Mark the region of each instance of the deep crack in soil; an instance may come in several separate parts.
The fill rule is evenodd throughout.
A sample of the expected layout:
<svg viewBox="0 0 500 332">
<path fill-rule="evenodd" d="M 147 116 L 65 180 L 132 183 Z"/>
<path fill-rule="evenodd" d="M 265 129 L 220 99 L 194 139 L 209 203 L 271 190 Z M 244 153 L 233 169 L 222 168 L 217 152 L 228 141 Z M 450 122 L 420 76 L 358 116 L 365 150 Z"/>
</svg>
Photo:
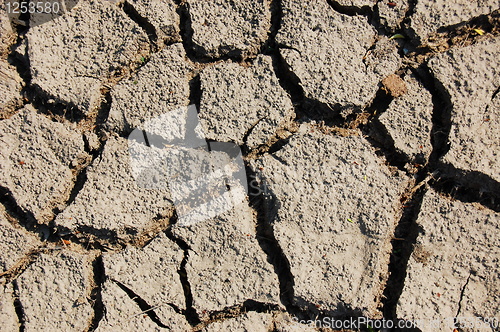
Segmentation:
<svg viewBox="0 0 500 332">
<path fill-rule="evenodd" d="M 25 319 L 23 306 L 20 300 L 19 289 L 18 285 L 16 280 L 13 280 L 12 282 L 14 293 L 14 306 L 16 314 L 18 319 L 19 327 L 19 332 L 24 332 L 25 330 Z"/>
<path fill-rule="evenodd" d="M 397 321 L 396 309 L 398 302 L 403 290 L 408 262 L 413 251 L 418 236 L 421 231 L 416 221 L 420 210 L 423 198 L 427 190 L 425 185 L 416 190 L 408 192 L 406 197 L 402 196 L 403 212 L 396 228 L 392 242 L 392 251 L 389 266 L 389 276 L 384 291 L 382 303 L 383 305 L 382 310 L 385 319 Z M 420 183 L 417 183 L 412 189 L 417 187 Z"/>
<path fill-rule="evenodd" d="M 185 299 L 186 308 L 183 313 L 185 315 L 186 319 L 191 326 L 196 326 L 201 323 L 200 317 L 196 310 L 193 306 L 193 297 L 190 284 L 188 278 L 186 267 L 189 257 L 190 246 L 186 242 L 180 238 L 175 236 L 170 227 L 164 232 L 170 240 L 176 243 L 176 245 L 183 250 L 183 259 L 179 268 L 178 273 L 183 290 Z M 175 214 L 171 220 L 170 226 L 174 225 L 177 221 L 177 215 Z"/>
<path fill-rule="evenodd" d="M 327 0 L 328 5 L 329 4 L 332 9 L 341 14 L 351 16 L 356 16 L 360 15 L 365 16 L 372 16 L 373 14 L 373 8 L 367 5 L 361 7 L 351 6 L 341 5 L 338 1 L 332 0 Z"/>
<path fill-rule="evenodd" d="M 150 52 L 153 53 L 158 51 L 158 36 L 155 27 L 144 17 L 140 15 L 138 11 L 134 7 L 134 6 L 127 1 L 125 1 L 120 5 L 126 15 L 140 27 L 147 35 L 149 40 L 150 48 Z"/>
<path fill-rule="evenodd" d="M 153 322 L 161 328 L 166 328 L 170 329 L 172 328 L 162 323 L 160 319 L 154 311 L 155 307 L 149 304 L 131 289 L 122 283 L 116 280 L 112 280 L 116 285 L 126 293 L 128 297 L 132 300 L 138 305 L 142 312 L 139 314 L 144 314 L 148 316 Z M 164 304 L 167 305 L 169 304 Z"/>
<path fill-rule="evenodd" d="M 102 296 L 102 287 L 106 278 L 104 265 L 103 263 L 102 254 L 98 255 L 92 263 L 92 278 L 93 286 L 90 295 L 90 302 L 92 306 L 93 310 L 93 316 L 89 326 L 86 332 L 95 331 L 98 327 L 100 322 L 105 314 L 105 307 L 103 303 Z"/>
</svg>

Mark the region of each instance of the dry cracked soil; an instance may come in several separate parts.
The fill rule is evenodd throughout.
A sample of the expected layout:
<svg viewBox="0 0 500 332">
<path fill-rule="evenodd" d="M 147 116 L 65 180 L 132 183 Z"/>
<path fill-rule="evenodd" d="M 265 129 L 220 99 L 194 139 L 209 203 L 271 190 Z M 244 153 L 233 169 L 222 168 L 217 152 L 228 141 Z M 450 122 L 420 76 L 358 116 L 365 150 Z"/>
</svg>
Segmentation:
<svg viewBox="0 0 500 332">
<path fill-rule="evenodd" d="M 245 1 L 211 0 L 67 0 L 64 15 L 42 16 L 32 13 L 13 13 L 15 1 L 2 1 L 0 12 L 0 330 L 5 331 L 450 331 L 500 331 L 500 0 L 267 0 Z M 235 174 L 240 182 L 228 181 Z"/>
</svg>

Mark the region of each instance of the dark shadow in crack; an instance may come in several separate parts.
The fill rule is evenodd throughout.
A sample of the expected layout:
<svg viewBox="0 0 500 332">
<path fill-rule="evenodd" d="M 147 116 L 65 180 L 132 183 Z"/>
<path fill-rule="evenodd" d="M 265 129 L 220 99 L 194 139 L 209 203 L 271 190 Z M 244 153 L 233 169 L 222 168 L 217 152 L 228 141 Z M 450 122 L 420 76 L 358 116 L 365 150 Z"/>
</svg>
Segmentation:
<svg viewBox="0 0 500 332">
<path fill-rule="evenodd" d="M 361 7 L 352 6 L 348 6 L 342 5 L 338 2 L 334 0 L 327 0 L 327 2 L 330 6 L 332 9 L 341 14 L 351 16 L 356 16 L 360 15 L 365 16 L 372 16 L 373 14 L 373 9 L 369 6 L 366 5 Z"/>
<path fill-rule="evenodd" d="M 437 163 L 436 170 L 433 174 L 433 180 L 429 182 L 433 188 L 439 192 L 447 194 L 456 199 L 466 203 L 476 202 L 496 212 L 500 212 L 500 183 L 489 176 L 478 171 L 466 171 L 459 169 L 452 165 L 447 163 Z"/>
<path fill-rule="evenodd" d="M 97 113 L 95 121 L 95 130 L 96 134 L 99 134 L 105 130 L 106 124 L 108 119 L 112 104 L 111 89 L 109 88 L 103 88 L 102 93 L 102 101 Z"/>
<path fill-rule="evenodd" d="M 101 156 L 105 144 L 101 144 L 98 150 L 92 150 L 90 147 L 85 135 L 83 135 L 83 138 L 85 146 L 85 152 L 91 156 L 91 160 L 86 165 L 83 169 L 78 170 L 73 187 L 70 193 L 69 197 L 65 203 L 66 207 L 73 203 L 81 190 L 82 190 L 87 180 L 87 174 L 88 166 L 91 166 L 96 159 Z M 61 211 L 55 211 L 56 214 Z"/>
<path fill-rule="evenodd" d="M 148 304 L 148 303 L 132 290 L 120 282 L 115 280 L 112 280 L 115 284 L 127 294 L 131 300 L 132 300 L 137 304 L 144 314 L 148 316 L 155 324 L 162 328 L 166 328 L 171 329 L 168 325 L 163 324 L 155 312 L 154 307 Z M 167 303 L 167 305 L 171 306 L 175 311 L 176 307 L 173 304 Z M 179 311 L 178 307 L 176 311 Z"/>
<path fill-rule="evenodd" d="M 398 31 L 396 31 L 396 33 L 400 33 L 404 35 L 410 36 L 410 43 L 412 43 L 412 45 L 419 45 L 420 41 L 419 37 L 414 29 L 412 28 L 411 23 L 412 17 L 414 14 L 416 10 L 417 0 L 408 0 L 408 9 L 405 13 L 404 17 L 402 20 L 400 25 L 401 29 Z"/>
<path fill-rule="evenodd" d="M 19 325 L 19 330 L 20 332 L 24 332 L 25 330 L 25 320 L 24 309 L 22 304 L 20 300 L 19 291 L 18 285 L 16 280 L 12 281 L 12 282 L 14 294 L 14 306 L 16 314 L 18 319 Z"/>
<path fill-rule="evenodd" d="M 74 230 L 60 225 L 52 225 L 53 232 L 52 235 L 52 242 L 59 242 L 61 239 L 68 240 L 75 243 L 79 243 L 83 248 L 90 249 L 95 249 L 103 251 L 109 251 L 111 247 L 122 248 L 126 246 L 118 236 L 117 232 L 114 230 L 99 228 L 87 225 L 79 225 Z"/>
<path fill-rule="evenodd" d="M 251 207 L 257 212 L 257 218 L 256 237 L 260 246 L 266 255 L 269 263 L 273 265 L 276 274 L 278 278 L 280 290 L 280 301 L 285 307 L 287 312 L 301 320 L 320 320 L 326 317 L 338 319 L 347 319 L 361 316 L 361 310 L 356 308 L 351 308 L 348 304 L 341 302 L 337 304 L 334 310 L 319 310 L 316 304 L 296 296 L 294 290 L 294 277 L 291 271 L 290 263 L 274 234 L 272 223 L 276 216 L 280 205 L 279 201 L 266 184 L 266 179 L 258 175 L 247 165 L 247 174 L 250 190 L 249 195 Z"/>
<path fill-rule="evenodd" d="M 406 164 L 409 160 L 408 156 L 402 152 L 395 148 L 395 144 L 393 139 L 383 124 L 377 119 L 373 119 L 367 126 L 362 128 L 363 132 L 366 136 L 367 141 L 374 147 L 376 148 L 376 154 L 384 157 L 387 161 L 389 165 L 396 167 L 403 172 L 407 171 L 405 167 Z"/>
<path fill-rule="evenodd" d="M 158 49 L 158 44 L 157 46 L 158 38 L 157 33 L 155 27 L 144 17 L 140 15 L 133 5 L 128 2 L 129 1 L 125 1 L 121 4 L 123 10 L 128 17 L 133 21 L 147 34 L 152 52 L 156 52 Z"/>
<path fill-rule="evenodd" d="M 280 49 L 289 49 L 301 53 L 297 50 L 285 45 L 281 45 L 276 42 L 276 36 L 281 26 L 282 9 L 280 0 L 275 0 L 271 2 L 271 27 L 268 39 L 263 45 L 260 52 L 262 54 L 271 56 L 274 72 L 278 80 L 280 85 L 289 95 L 294 106 L 296 115 L 296 120 L 302 119 L 306 121 L 315 120 L 324 122 L 329 125 L 338 125 L 344 121 L 339 116 L 342 109 L 341 105 L 330 105 L 307 97 L 298 77 L 292 70 L 282 55 Z"/>
<path fill-rule="evenodd" d="M 469 20 L 458 23 L 453 25 L 441 27 L 434 33 L 429 36 L 423 41 L 410 26 L 411 15 L 405 23 L 406 34 L 412 38 L 410 41 L 416 49 L 416 55 L 430 56 L 434 54 L 446 52 L 453 47 L 465 47 L 485 39 L 484 33 L 495 36 L 496 37 L 500 35 L 500 8 L 489 14 L 480 15 Z M 473 30 L 480 29 L 484 31 L 483 36 Z M 431 46 L 427 41 L 432 40 Z"/>
<path fill-rule="evenodd" d="M 368 106 L 364 108 L 363 112 L 368 114 L 368 121 L 373 118 L 374 119 L 378 119 L 382 113 L 384 113 L 389 107 L 394 98 L 383 86 L 379 84 L 379 87 L 373 99 Z M 356 114 L 352 116 L 347 118 L 348 121 L 352 119 L 349 118 L 353 118 L 350 126 L 351 128 L 355 128 L 357 123 L 352 123 L 356 121 L 354 117 Z M 359 124 L 361 127 L 362 123 Z"/>
<path fill-rule="evenodd" d="M 278 80 L 281 87 L 287 92 L 291 99 L 294 106 L 297 119 L 304 118 L 312 120 L 324 121 L 336 125 L 339 121 L 338 114 L 340 110 L 340 105 L 330 105 L 307 97 L 301 84 L 300 80 L 290 67 L 282 55 L 280 50 L 285 49 L 291 50 L 300 53 L 298 49 L 277 43 L 276 36 L 281 27 L 282 5 L 280 0 L 273 0 L 270 5 L 271 15 L 271 28 L 268 36 L 268 40 L 264 43 L 260 51 L 261 54 L 267 55 L 271 56 L 274 72 Z"/>
<path fill-rule="evenodd" d="M 269 54 L 272 58 L 273 68 L 276 75 L 281 86 L 289 95 L 295 108 L 296 120 L 308 122 L 309 120 L 321 121 L 330 126 L 342 125 L 343 120 L 340 116 L 340 112 L 345 108 L 350 108 L 350 106 L 343 107 L 339 104 L 332 105 L 307 97 L 298 77 L 292 70 L 283 57 L 280 50 L 286 48 L 281 46 L 276 45 L 276 50 Z"/>
<path fill-rule="evenodd" d="M 459 35 L 461 28 L 466 26 L 472 28 L 480 28 L 486 33 L 491 33 L 496 34 L 500 32 L 499 28 L 500 18 L 500 10 L 498 9 L 488 14 L 480 15 L 472 18 L 472 19 L 455 24 L 451 25 L 445 26 L 438 28 L 437 33 L 446 33 L 450 35 L 449 37 L 455 37 Z"/>
<path fill-rule="evenodd" d="M 271 223 L 275 216 L 279 207 L 279 203 L 266 184 L 264 179 L 259 176 L 248 166 L 246 168 L 249 191 L 249 196 L 250 206 L 257 212 L 257 218 L 256 237 L 259 244 L 262 249 L 267 256 L 267 261 L 273 266 L 279 282 L 280 292 L 280 300 L 287 309 L 293 309 L 293 300 L 294 292 L 293 287 L 294 283 L 294 279 L 290 269 L 289 261 L 280 246 L 274 234 L 273 227 Z"/>
<path fill-rule="evenodd" d="M 243 61 L 241 49 L 228 50 L 221 46 L 218 51 L 225 52 L 229 51 L 228 53 L 218 58 L 213 58 L 207 55 L 206 50 L 193 42 L 193 37 L 194 31 L 192 27 L 192 21 L 190 11 L 189 2 L 182 0 L 173 0 L 177 7 L 177 13 L 180 18 L 180 33 L 184 49 L 189 60 L 195 63 L 212 63 L 224 60 L 232 60 L 236 62 L 240 62 Z"/>
<path fill-rule="evenodd" d="M 439 159 L 447 153 L 449 149 L 448 139 L 451 128 L 451 117 L 452 107 L 451 96 L 441 82 L 440 82 L 431 75 L 429 67 L 425 64 L 419 66 L 421 67 L 411 69 L 413 73 L 427 90 L 431 93 L 433 106 L 431 137 L 432 151 L 429 157 L 429 166 L 431 171 L 435 169 Z"/>
<path fill-rule="evenodd" d="M 74 103 L 58 100 L 58 98 L 47 93 L 36 84 L 26 85 L 26 86 L 23 90 L 23 94 L 29 102 L 32 105 L 40 112 L 54 118 L 63 118 L 72 123 L 79 123 L 87 119 L 86 115 Z"/>
<path fill-rule="evenodd" d="M 206 321 L 206 323 L 211 323 L 216 321 L 220 321 L 232 318 L 238 317 L 248 312 L 267 313 L 273 312 L 277 312 L 281 311 L 280 306 L 276 304 L 265 303 L 249 299 L 240 304 L 236 305 L 223 308 L 225 309 L 210 312 Z"/>
<path fill-rule="evenodd" d="M 395 230 L 394 238 L 392 241 L 392 251 L 389 266 L 389 276 L 384 289 L 382 304 L 383 304 L 382 311 L 385 319 L 394 321 L 398 319 L 396 311 L 398 302 L 403 290 L 406 276 L 408 263 L 418 236 L 423 230 L 417 225 L 417 220 L 426 189 L 424 185 L 414 192 L 412 197 L 403 198 L 403 213 Z"/>
<path fill-rule="evenodd" d="M 440 159 L 449 151 L 449 135 L 451 128 L 452 104 L 450 94 L 442 84 L 430 74 L 430 69 L 423 63 L 419 68 L 412 68 L 412 72 L 417 76 L 427 90 L 431 93 L 434 106 L 432 120 L 433 124 L 431 134 L 431 141 L 433 149 L 429 158 L 428 172 L 433 174 L 434 180 L 430 183 L 433 188 L 440 192 L 449 194 L 453 197 L 465 202 L 477 202 L 495 211 L 500 211 L 500 183 L 487 175 L 478 171 L 467 171 L 459 169 L 452 165 L 444 162 Z"/>
<path fill-rule="evenodd" d="M 175 236 L 172 231 L 171 226 L 176 224 L 178 217 L 175 212 L 170 221 L 170 227 L 165 230 L 165 233 L 169 239 L 177 244 L 183 251 L 183 259 L 179 268 L 177 272 L 178 272 L 180 280 L 183 290 L 186 304 L 186 308 L 183 313 L 186 319 L 191 326 L 196 326 L 201 323 L 200 317 L 196 310 L 193 306 L 193 297 L 190 284 L 188 278 L 186 267 L 189 257 L 189 253 L 190 247 L 185 241 L 180 238 Z"/>
<path fill-rule="evenodd" d="M 202 92 L 200 75 L 198 74 L 197 74 L 193 76 L 189 82 L 190 93 L 189 94 L 189 105 L 195 105 L 198 112 L 200 111 Z M 194 129 L 192 129 L 193 131 L 194 133 Z"/>
<path fill-rule="evenodd" d="M 456 312 L 455 319 L 455 324 L 456 324 L 460 323 L 457 321 L 457 319 L 461 313 L 462 309 L 463 301 L 465 293 L 465 292 L 470 281 L 470 279 L 472 275 L 472 273 L 469 273 L 469 275 L 467 278 L 465 283 L 461 289 L 460 296 L 458 303 L 457 314 Z"/>
<path fill-rule="evenodd" d="M 417 68 L 411 68 L 413 73 L 423 85 L 432 95 L 433 111 L 432 119 L 431 142 L 433 148 L 427 165 L 419 170 L 415 176 L 416 184 L 408 194 L 404 194 L 400 199 L 403 206 L 403 213 L 395 230 L 389 266 L 389 277 L 385 285 L 382 310 L 385 319 L 396 321 L 397 317 L 396 311 L 398 302 L 403 290 L 406 276 L 408 263 L 418 236 L 423 231 L 416 222 L 420 211 L 423 198 L 427 190 L 424 184 L 429 173 L 435 167 L 436 163 L 447 151 L 447 144 L 450 127 L 451 105 L 450 96 L 443 87 L 439 88 L 435 85 L 440 83 L 435 81 L 426 65 L 422 64 Z M 391 137 L 386 133 L 388 138 Z"/>
<path fill-rule="evenodd" d="M 404 153 L 396 148 L 394 140 L 385 127 L 379 120 L 379 116 L 385 112 L 389 107 L 394 98 L 386 92 L 384 88 L 380 87 L 370 105 L 366 107 L 363 113 L 356 115 L 350 121 L 350 128 L 359 128 L 363 133 L 365 138 L 376 150 L 376 154 L 384 157 L 388 164 L 404 172 L 408 172 L 405 167 L 409 161 L 409 157 Z"/>
<path fill-rule="evenodd" d="M 18 221 L 19 225 L 26 229 L 27 231 L 32 232 L 38 235 L 41 240 L 50 239 L 53 232 L 49 230 L 47 225 L 41 224 L 38 223 L 34 215 L 31 211 L 26 210 L 19 205 L 16 201 L 12 193 L 8 188 L 0 186 L 0 201 L 4 206 L 7 214 L 14 219 Z"/>
<path fill-rule="evenodd" d="M 31 104 L 39 111 L 44 114 L 54 117 L 60 117 L 74 123 L 78 123 L 86 118 L 85 114 L 74 104 L 59 100 L 58 98 L 47 93 L 43 89 L 37 85 L 32 83 L 31 65 L 28 53 L 29 44 L 26 42 L 25 56 L 15 51 L 11 52 L 8 58 L 9 62 L 16 68 L 16 70 L 24 82 L 24 87 L 21 92 L 21 93 L 24 98 L 24 104 Z M 24 35 L 29 30 L 21 30 L 16 46 L 22 45 Z"/>
<path fill-rule="evenodd" d="M 88 329 L 87 332 L 95 331 L 98 327 L 100 322 L 104 316 L 106 308 L 105 307 L 102 300 L 102 286 L 106 278 L 105 274 L 105 270 L 102 258 L 102 255 L 99 255 L 92 263 L 94 288 L 91 291 L 90 297 L 90 301 L 92 304 L 93 312 L 93 316 Z"/>
</svg>

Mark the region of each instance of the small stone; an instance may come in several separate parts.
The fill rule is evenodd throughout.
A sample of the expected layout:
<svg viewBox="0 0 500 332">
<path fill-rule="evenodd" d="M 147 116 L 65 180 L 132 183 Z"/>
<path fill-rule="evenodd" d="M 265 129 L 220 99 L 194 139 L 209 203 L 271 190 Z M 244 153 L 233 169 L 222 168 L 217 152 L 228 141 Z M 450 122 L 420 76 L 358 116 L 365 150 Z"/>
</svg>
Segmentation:
<svg viewBox="0 0 500 332">
<path fill-rule="evenodd" d="M 382 80 L 382 84 L 385 91 L 393 97 L 396 98 L 401 96 L 407 93 L 407 87 L 405 81 L 395 74 L 391 74 Z"/>
</svg>

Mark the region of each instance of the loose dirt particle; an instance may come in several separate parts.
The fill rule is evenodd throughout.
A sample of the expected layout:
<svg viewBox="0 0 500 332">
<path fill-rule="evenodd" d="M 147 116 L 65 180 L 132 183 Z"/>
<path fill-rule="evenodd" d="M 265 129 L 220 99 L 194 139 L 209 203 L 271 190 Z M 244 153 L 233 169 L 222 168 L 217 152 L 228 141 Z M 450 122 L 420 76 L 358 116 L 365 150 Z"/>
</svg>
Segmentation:
<svg viewBox="0 0 500 332">
<path fill-rule="evenodd" d="M 393 97 L 397 98 L 407 93 L 407 88 L 406 84 L 400 77 L 395 74 L 391 74 L 382 80 L 383 89 Z"/>
</svg>

